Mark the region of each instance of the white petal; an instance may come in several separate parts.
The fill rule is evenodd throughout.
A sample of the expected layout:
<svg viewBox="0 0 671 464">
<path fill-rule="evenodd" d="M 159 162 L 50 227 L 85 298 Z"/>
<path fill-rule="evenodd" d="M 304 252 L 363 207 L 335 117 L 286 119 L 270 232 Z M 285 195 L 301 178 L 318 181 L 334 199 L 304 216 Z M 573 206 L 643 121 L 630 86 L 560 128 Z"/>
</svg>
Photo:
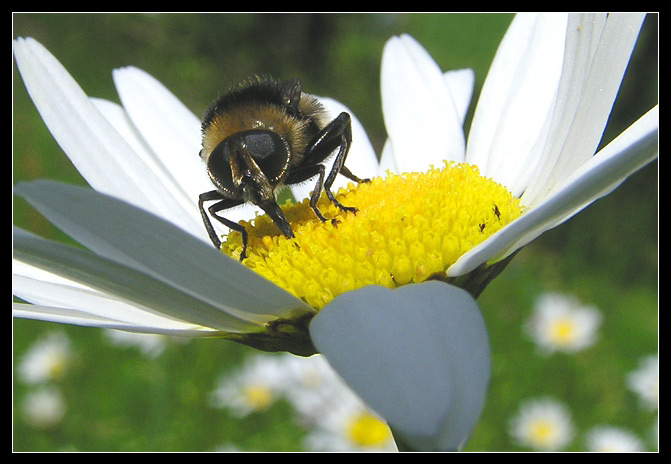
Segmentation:
<svg viewBox="0 0 671 464">
<path fill-rule="evenodd" d="M 531 205 L 540 200 L 558 183 L 567 177 L 595 153 L 601 138 L 644 18 L 643 14 L 610 14 L 607 19 L 602 15 L 570 15 L 566 54 L 557 103 L 545 149 L 542 154 L 542 162 L 530 178 L 531 182 L 521 199 L 524 205 Z"/>
<path fill-rule="evenodd" d="M 362 399 L 388 422 L 395 436 L 414 450 L 456 450 L 462 446 L 475 424 L 485 400 L 490 370 L 489 345 L 486 328 L 478 307 L 472 297 L 462 289 L 438 282 L 427 282 L 392 289 L 376 286 L 370 286 L 340 295 L 315 316 L 310 325 L 311 338 L 333 368 Z"/>
<path fill-rule="evenodd" d="M 482 175 L 489 177 L 509 188 L 514 195 L 520 195 L 526 185 L 523 180 L 528 178 L 528 172 L 536 166 L 540 154 L 534 147 L 547 131 L 547 122 L 555 99 L 561 71 L 566 30 L 566 15 L 554 14 L 517 14 L 500 45 L 487 76 L 477 105 L 468 139 L 466 161 L 479 167 Z"/>
<path fill-rule="evenodd" d="M 380 158 L 380 163 L 378 169 L 378 176 L 383 177 L 387 177 L 387 171 L 390 171 L 391 173 L 400 174 L 401 172 L 396 164 L 393 152 L 392 144 L 390 139 L 387 139 L 384 145 Z"/>
<path fill-rule="evenodd" d="M 627 177 L 657 157 L 658 153 L 657 139 L 658 135 L 658 107 L 656 106 L 642 117 L 568 178 L 540 203 L 526 212 L 519 218 L 465 254 L 448 269 L 448 276 L 456 276 L 468 273 L 484 262 L 502 259 L 548 230 L 563 222 L 597 199 L 607 194 L 615 188 Z"/>
<path fill-rule="evenodd" d="M 59 308 L 28 304 L 13 303 L 13 318 L 30 319 L 75 325 L 100 328 L 122 330 L 139 333 L 168 335 L 190 337 L 207 337 L 216 336 L 217 332 L 211 328 L 185 325 L 181 327 L 177 326 L 163 327 L 154 325 L 148 326 L 143 326 L 133 322 L 117 321 L 104 318 L 99 318 L 89 313 L 66 308 Z"/>
<path fill-rule="evenodd" d="M 371 143 L 362 125 L 351 110 L 341 103 L 333 99 L 325 97 L 317 97 L 326 109 L 331 120 L 335 119 L 341 112 L 346 112 L 351 116 L 352 136 L 352 143 L 346 159 L 345 165 L 353 174 L 362 179 L 375 177 L 378 173 L 378 161 Z M 314 177 L 307 181 L 300 184 L 295 184 L 290 187 L 295 199 L 299 201 L 308 197 L 315 186 Z M 345 187 L 352 181 L 339 174 L 332 187 L 332 191 L 336 192 L 341 187 Z M 336 151 L 324 163 L 327 175 L 331 170 Z"/>
<path fill-rule="evenodd" d="M 471 69 L 460 69 L 445 72 L 444 75 L 445 82 L 453 99 L 457 113 L 462 125 L 463 125 L 472 98 L 475 80 L 475 72 Z"/>
<path fill-rule="evenodd" d="M 103 99 L 91 98 L 91 100 L 108 121 L 132 148 L 139 158 L 143 161 L 166 188 L 170 190 L 175 201 L 174 207 L 169 210 L 166 219 L 194 235 L 209 243 L 210 240 L 204 227 L 197 206 L 197 197 L 187 198 L 184 191 L 167 170 L 164 164 L 160 162 L 130 120 L 127 114 L 120 105 Z"/>
<path fill-rule="evenodd" d="M 39 238 L 15 227 L 13 237 L 13 275 L 14 279 L 13 294 L 32 303 L 86 311 L 95 316 L 115 321 L 123 320 L 127 323 L 136 323 L 145 326 L 151 321 L 156 321 L 157 327 L 164 327 L 167 319 L 174 321 L 187 321 L 191 326 L 199 325 L 232 332 L 248 331 L 257 328 L 256 324 L 232 315 L 237 311 L 221 303 L 214 305 L 187 293 L 165 281 L 157 279 L 127 266 L 114 262 L 85 250 Z M 94 296 L 110 303 L 91 301 Z"/>
<path fill-rule="evenodd" d="M 80 243 L 96 253 L 135 269 L 221 310 L 234 316 L 253 322 L 262 323 L 296 309 L 307 311 L 312 310 L 309 306 L 239 263 L 158 217 L 112 198 L 84 188 L 80 188 L 48 181 L 37 181 L 29 184 L 19 184 L 15 189 L 16 193 L 22 196 L 53 223 Z"/>
<path fill-rule="evenodd" d="M 391 38 L 384 47 L 381 74 L 381 86 L 383 110 L 387 132 L 391 141 L 396 165 L 401 172 L 426 171 L 430 165 L 441 166 L 443 160 L 463 161 L 465 151 L 463 130 L 459 116 L 440 69 L 427 52 L 414 39 L 407 35 Z"/>
<path fill-rule="evenodd" d="M 171 92 L 149 74 L 135 67 L 127 67 L 114 70 L 113 77 L 123 106 L 133 124 L 174 179 L 174 187 L 183 189 L 187 198 L 196 198 L 202 192 L 211 187 L 205 168 L 199 154 L 201 146 L 201 135 L 200 120 L 179 101 Z"/>
<path fill-rule="evenodd" d="M 32 38 L 14 40 L 14 50 L 17 63 L 28 92 L 53 136 L 81 174 L 93 188 L 164 215 L 174 206 L 170 192 L 163 189 L 151 170 L 138 158 L 131 148 L 98 111 L 82 90 L 63 67 L 43 46 Z"/>
</svg>

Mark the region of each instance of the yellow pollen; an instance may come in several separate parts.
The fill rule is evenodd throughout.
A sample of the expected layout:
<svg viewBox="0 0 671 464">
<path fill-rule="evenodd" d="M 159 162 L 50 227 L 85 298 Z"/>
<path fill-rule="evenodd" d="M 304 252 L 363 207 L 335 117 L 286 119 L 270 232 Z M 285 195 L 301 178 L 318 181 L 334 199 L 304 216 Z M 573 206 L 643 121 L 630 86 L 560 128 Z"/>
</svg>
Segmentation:
<svg viewBox="0 0 671 464">
<path fill-rule="evenodd" d="M 299 203 L 283 205 L 282 209 L 295 235 L 295 239 L 286 239 L 267 215 L 258 216 L 250 222 L 241 221 L 248 234 L 247 258 L 242 263 L 319 310 L 341 293 L 368 285 L 382 285 L 390 288 L 409 283 L 423 281 L 434 273 L 444 271 L 466 252 L 518 217 L 522 211 L 519 201 L 504 187 L 487 178 L 481 177 L 476 166 L 446 162 L 443 169 L 432 168 L 427 172 L 387 176 L 339 190 L 335 197 L 342 205 L 357 207 L 358 213 L 343 212 L 323 195 L 317 206 L 324 216 L 338 221 L 321 222 L 310 207 L 308 198 Z M 242 250 L 241 234 L 232 231 L 222 245 L 222 250 L 237 260 Z"/>
</svg>

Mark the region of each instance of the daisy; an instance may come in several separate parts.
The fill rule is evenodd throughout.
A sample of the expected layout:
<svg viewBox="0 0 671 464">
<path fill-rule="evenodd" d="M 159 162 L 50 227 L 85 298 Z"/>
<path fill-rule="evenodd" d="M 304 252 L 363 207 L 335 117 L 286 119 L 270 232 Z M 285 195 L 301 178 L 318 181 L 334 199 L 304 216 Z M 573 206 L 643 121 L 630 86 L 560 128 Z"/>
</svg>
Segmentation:
<svg viewBox="0 0 671 464">
<path fill-rule="evenodd" d="M 305 448 L 310 451 L 363 452 L 361 451 L 375 452 L 396 451 L 397 449 L 391 432 L 385 421 L 374 413 L 347 388 L 341 388 L 332 398 L 332 405 L 320 415 L 305 439 Z"/>
<path fill-rule="evenodd" d="M 569 413 L 565 406 L 550 398 L 529 400 L 521 405 L 517 414 L 510 422 L 510 434 L 520 446 L 540 451 L 554 451 L 564 449 L 573 438 L 574 430 Z"/>
<path fill-rule="evenodd" d="M 642 442 L 632 433 L 626 430 L 620 428 L 608 426 L 600 426 L 594 428 L 588 432 L 586 439 L 586 446 L 588 451 L 595 452 L 608 452 L 615 453 L 638 452 L 644 451 Z"/>
<path fill-rule="evenodd" d="M 658 355 L 652 355 L 641 360 L 637 369 L 630 373 L 627 377 L 627 384 L 630 390 L 638 394 L 641 401 L 648 409 L 658 409 L 659 365 L 658 360 Z"/>
<path fill-rule="evenodd" d="M 210 401 L 213 407 L 229 409 L 236 417 L 244 417 L 254 412 L 260 412 L 270 407 L 280 397 L 282 380 L 285 376 L 281 361 L 277 356 L 267 355 L 261 356 L 257 355 L 249 359 L 238 369 L 234 372 L 223 375 L 218 381 L 217 385 L 210 395 Z"/>
<path fill-rule="evenodd" d="M 544 353 L 549 354 L 558 351 L 573 353 L 584 349 L 592 345 L 596 339 L 596 334 L 601 322 L 601 314 L 595 307 L 582 305 L 576 298 L 556 293 L 542 294 L 535 304 L 532 315 L 527 323 L 527 333 Z"/>
<path fill-rule="evenodd" d="M 47 335 L 33 344 L 23 355 L 18 366 L 18 376 L 21 381 L 27 384 L 38 384 L 44 382 L 61 378 L 71 362 L 73 355 L 69 338 L 63 332 L 52 332 Z"/>
<path fill-rule="evenodd" d="M 24 420 L 33 427 L 38 428 L 49 428 L 58 425 L 64 417 L 67 409 L 65 401 L 60 391 L 53 387 L 44 386 L 28 393 L 23 399 L 21 407 Z"/>
<path fill-rule="evenodd" d="M 362 135 L 348 157 L 348 166 L 360 176 L 374 177 L 384 165 L 404 169 L 409 158 L 412 170 L 429 173 L 393 175 L 338 194 L 354 194 L 360 213 L 339 216 L 338 228 L 304 220 L 299 207 L 291 224 L 303 255 L 295 256 L 282 237 L 264 232 L 262 215 L 244 225 L 258 224 L 259 237 L 250 236 L 250 246 L 258 254 L 282 258 L 269 267 L 250 255 L 244 266 L 222 257 L 207 245 L 193 200 L 208 187 L 192 161 L 198 149 L 196 120 L 164 87 L 133 67 L 114 74 L 124 108 L 89 99 L 61 66 L 42 46 L 30 39 L 15 41 L 15 53 L 21 74 L 48 127 L 90 184 L 101 193 L 42 181 L 18 186 L 15 191 L 92 252 L 46 242 L 24 231 L 14 231 L 15 258 L 21 262 L 21 282 L 15 277 L 15 294 L 34 305 L 15 305 L 15 316 L 135 331 L 195 336 L 221 336 L 267 350 L 285 350 L 305 355 L 320 350 L 349 384 L 390 423 L 400 420 L 406 438 L 429 449 L 456 449 L 467 438 L 484 401 L 489 368 L 487 335 L 473 297 L 477 296 L 515 250 L 616 187 L 627 176 L 656 157 L 657 113 L 655 108 L 593 157 L 642 20 L 638 16 L 580 17 L 522 15 L 514 20 L 496 57 L 481 96 L 467 144 L 446 136 L 414 153 L 388 120 L 391 110 L 407 125 L 399 124 L 413 140 L 424 140 L 404 106 L 404 94 L 389 92 L 387 84 L 418 94 L 411 102 L 440 124 L 438 133 L 460 134 L 464 98 L 452 99 L 445 87 L 468 88 L 468 71 L 445 78 L 427 53 L 410 38 L 392 39 L 383 59 L 383 100 L 391 147 L 373 172 L 350 163 L 372 153 Z M 361 364 L 373 361 L 395 382 L 390 395 L 377 395 L 378 387 Z M 351 317 L 358 324 L 344 336 L 367 340 L 366 353 L 351 353 L 364 345 L 332 341 L 331 334 Z M 399 404 L 398 398 L 409 396 L 421 374 L 425 409 Z M 388 344 L 389 309 L 398 310 L 396 340 L 409 344 L 401 350 Z M 419 371 L 411 383 L 397 361 L 402 358 Z M 450 285 L 417 282 L 440 277 L 469 290 L 471 296 Z M 423 300 L 423 320 L 401 312 Z M 233 233 L 223 250 L 234 256 L 240 251 Z M 360 214 L 389 197 L 389 206 L 370 214 Z M 328 257 L 334 269 L 304 257 Z M 36 268 L 47 268 L 49 277 L 36 279 Z M 462 339 L 462 347 L 450 341 L 451 330 Z M 446 313 L 461 321 L 461 328 L 445 318 Z M 413 202 L 401 204 L 391 193 Z M 448 413 L 458 405 L 463 416 Z M 410 283 L 393 291 L 382 288 Z M 453 395 L 440 392 L 448 384 Z M 394 68 L 395 61 L 411 64 Z M 423 336 L 421 347 L 413 340 Z"/>
</svg>

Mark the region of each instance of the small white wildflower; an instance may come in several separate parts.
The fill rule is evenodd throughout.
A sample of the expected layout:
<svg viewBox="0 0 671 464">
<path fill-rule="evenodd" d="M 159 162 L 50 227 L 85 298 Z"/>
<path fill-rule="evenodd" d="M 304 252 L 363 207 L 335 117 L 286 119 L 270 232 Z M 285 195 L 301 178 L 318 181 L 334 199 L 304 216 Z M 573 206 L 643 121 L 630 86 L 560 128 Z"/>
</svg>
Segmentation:
<svg viewBox="0 0 671 464">
<path fill-rule="evenodd" d="M 22 411 L 24 420 L 30 425 L 36 428 L 48 428 L 60 423 L 65 415 L 66 409 L 65 401 L 60 391 L 53 387 L 39 387 L 38 389 L 27 394 L 22 402 Z"/>
<path fill-rule="evenodd" d="M 62 332 L 53 332 L 34 343 L 26 352 L 23 356 L 18 366 L 18 375 L 21 381 L 28 384 L 36 384 L 50 380 L 54 380 L 60 378 L 66 370 L 72 358 L 70 341 L 66 335 Z"/>
<path fill-rule="evenodd" d="M 280 357 L 271 355 L 261 355 L 253 357 L 246 361 L 238 371 L 225 375 L 220 378 L 216 387 L 210 394 L 211 405 L 218 408 L 228 408 L 236 417 L 244 417 L 253 412 L 263 411 L 272 405 L 280 393 L 280 388 L 284 378 L 280 361 Z"/>
<path fill-rule="evenodd" d="M 574 433 L 569 413 L 565 406 L 554 400 L 545 398 L 530 400 L 522 404 L 517 414 L 510 422 L 510 433 L 517 443 L 521 446 L 543 451 L 553 451 L 562 449 L 572 440 Z"/>
<path fill-rule="evenodd" d="M 574 353 L 590 346 L 595 342 L 598 328 L 601 322 L 601 314 L 595 307 L 582 305 L 576 298 L 556 293 L 545 293 L 538 299 L 533 309 L 533 313 L 526 327 L 527 333 L 544 353 L 548 354 L 558 351 L 569 353 Z"/>
<path fill-rule="evenodd" d="M 629 452 L 640 452 L 644 450 L 642 443 L 634 434 L 626 430 L 617 427 L 607 426 L 598 426 L 589 431 L 586 438 L 586 446 L 588 451 L 595 452 L 614 452 L 618 453 Z"/>
<path fill-rule="evenodd" d="M 311 431 L 306 437 L 304 443 L 305 448 L 310 451 L 361 452 L 367 451 L 374 452 L 398 451 L 391 432 L 386 422 L 374 413 L 349 390 L 344 386 L 333 399 L 331 406 L 317 421 Z"/>
<path fill-rule="evenodd" d="M 650 409 L 658 409 L 658 355 L 651 355 L 641 360 L 637 369 L 629 374 L 627 378 L 627 385 L 633 391 L 638 394 L 644 405 Z"/>
</svg>

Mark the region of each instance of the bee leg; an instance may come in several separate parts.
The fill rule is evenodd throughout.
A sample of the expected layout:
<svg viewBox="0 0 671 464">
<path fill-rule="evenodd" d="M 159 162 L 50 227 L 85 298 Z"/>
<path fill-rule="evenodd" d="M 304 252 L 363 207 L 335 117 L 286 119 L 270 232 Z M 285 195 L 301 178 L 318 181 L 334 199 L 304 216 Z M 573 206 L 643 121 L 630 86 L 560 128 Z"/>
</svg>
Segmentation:
<svg viewBox="0 0 671 464">
<path fill-rule="evenodd" d="M 208 216 L 205 211 L 204 205 L 204 201 L 219 200 L 218 202 L 208 208 L 210 215 L 231 229 L 240 232 L 242 235 L 243 249 L 240 258 L 240 262 L 246 257 L 247 239 L 247 232 L 243 226 L 235 222 L 215 214 L 219 211 L 233 207 L 245 202 L 240 200 L 225 198 L 217 190 L 213 190 L 200 195 L 198 204 L 205 227 L 213 244 L 217 249 L 221 249 L 221 242 Z"/>
<path fill-rule="evenodd" d="M 322 187 L 332 203 L 342 210 L 354 212 L 359 211 L 354 207 L 345 206 L 338 202 L 331 190 L 331 186 L 339 173 L 352 180 L 359 182 L 366 182 L 352 173 L 344 165 L 352 141 L 351 124 L 351 116 L 343 111 L 339 116 L 326 126 L 307 147 L 304 162 L 312 167 L 319 167 L 320 176 L 316 190 L 320 193 Z M 320 163 L 330 155 L 335 149 L 339 149 L 331 170 L 325 181 L 323 180 L 325 169 Z"/>
</svg>

